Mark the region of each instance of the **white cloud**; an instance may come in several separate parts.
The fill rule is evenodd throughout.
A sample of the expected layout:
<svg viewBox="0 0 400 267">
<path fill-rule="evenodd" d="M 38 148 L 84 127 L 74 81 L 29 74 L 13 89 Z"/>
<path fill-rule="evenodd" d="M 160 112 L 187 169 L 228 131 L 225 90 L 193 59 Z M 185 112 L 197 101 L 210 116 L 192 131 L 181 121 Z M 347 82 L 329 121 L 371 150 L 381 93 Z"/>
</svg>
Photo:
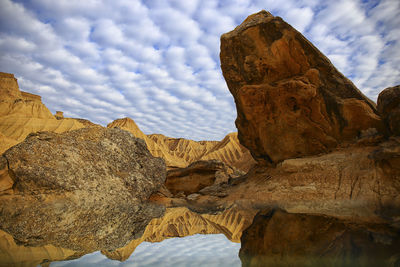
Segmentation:
<svg viewBox="0 0 400 267">
<path fill-rule="evenodd" d="M 63 110 L 67 116 L 82 117 L 104 125 L 121 116 L 131 116 L 146 133 L 162 133 L 169 136 L 196 139 L 220 140 L 229 132 L 235 131 L 234 121 L 236 116 L 235 106 L 221 73 L 219 58 L 220 35 L 233 29 L 250 14 L 265 9 L 289 22 L 309 39 L 347 76 L 365 93 L 375 101 L 380 90 L 400 83 L 400 28 L 400 2 L 395 0 L 383 0 L 375 4 L 358 0 L 341 0 L 333 2 L 314 0 L 289 1 L 259 0 L 184 1 L 174 0 L 117 0 L 113 1 L 89 0 L 47 0 L 25 1 L 0 0 L 0 71 L 14 73 L 19 80 L 21 89 L 42 95 L 42 99 L 52 112 Z"/>
</svg>

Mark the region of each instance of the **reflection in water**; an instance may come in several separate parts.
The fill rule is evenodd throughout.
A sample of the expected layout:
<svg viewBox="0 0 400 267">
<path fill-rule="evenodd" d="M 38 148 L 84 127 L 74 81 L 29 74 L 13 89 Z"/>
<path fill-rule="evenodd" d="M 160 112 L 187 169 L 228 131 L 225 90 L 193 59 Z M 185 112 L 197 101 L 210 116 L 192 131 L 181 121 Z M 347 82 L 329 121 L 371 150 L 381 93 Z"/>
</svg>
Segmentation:
<svg viewBox="0 0 400 267">
<path fill-rule="evenodd" d="M 171 238 L 157 243 L 143 242 L 136 248 L 134 252 L 126 261 L 122 262 L 109 259 L 98 251 L 75 260 L 60 262 L 51 262 L 50 267 L 63 266 L 120 266 L 210 266 L 214 266 L 218 267 L 227 266 L 231 267 L 242 266 L 238 254 L 240 247 L 240 243 L 234 243 L 228 240 L 224 234 L 214 234 L 206 235 L 196 234 L 196 235 L 179 238 Z"/>
</svg>

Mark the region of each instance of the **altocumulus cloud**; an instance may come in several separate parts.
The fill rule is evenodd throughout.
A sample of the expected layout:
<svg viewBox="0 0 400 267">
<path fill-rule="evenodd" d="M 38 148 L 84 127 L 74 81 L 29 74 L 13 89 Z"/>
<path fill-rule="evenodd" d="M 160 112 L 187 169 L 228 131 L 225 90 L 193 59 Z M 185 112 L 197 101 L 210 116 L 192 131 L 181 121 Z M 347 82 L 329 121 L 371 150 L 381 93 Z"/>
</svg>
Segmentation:
<svg viewBox="0 0 400 267">
<path fill-rule="evenodd" d="M 44 102 L 52 112 L 63 110 L 66 116 L 86 118 L 104 125 L 115 119 L 128 116 L 134 119 L 145 133 L 161 133 L 174 137 L 183 137 L 198 140 L 219 140 L 229 132 L 235 131 L 234 120 L 236 116 L 235 105 L 220 71 L 219 52 L 219 38 L 222 33 L 229 31 L 242 22 L 248 15 L 263 9 L 283 18 L 300 31 L 331 59 L 337 68 L 347 76 L 368 96 L 374 100 L 382 89 L 400 83 L 400 4 L 399 0 L 368 1 L 354 0 L 322 1 L 314 0 L 286 1 L 264 0 L 206 0 L 202 1 L 164 0 L 117 0 L 111 1 L 49 0 L 21 1 L 0 0 L 0 71 L 14 73 L 18 79 L 22 89 L 42 96 Z"/>
</svg>

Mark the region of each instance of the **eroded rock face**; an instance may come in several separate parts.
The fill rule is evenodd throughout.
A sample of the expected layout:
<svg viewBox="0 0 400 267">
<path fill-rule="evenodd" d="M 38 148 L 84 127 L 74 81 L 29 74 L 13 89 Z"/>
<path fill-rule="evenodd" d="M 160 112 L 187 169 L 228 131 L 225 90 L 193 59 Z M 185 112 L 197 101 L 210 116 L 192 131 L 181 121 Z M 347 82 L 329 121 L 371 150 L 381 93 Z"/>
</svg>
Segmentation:
<svg viewBox="0 0 400 267">
<path fill-rule="evenodd" d="M 157 190 L 165 181 L 166 169 L 162 159 L 152 157 L 142 140 L 134 137 L 128 132 L 118 129 L 107 129 L 98 127 L 81 129 L 61 134 L 46 132 L 32 134 L 23 142 L 6 151 L 2 156 L 3 168 L 7 168 L 5 178 L 9 177 L 13 180 L 12 191 L 0 196 L 0 228 L 13 235 L 18 244 L 37 246 L 50 244 L 78 251 L 86 252 L 103 249 L 114 249 L 124 246 L 131 240 L 140 236 L 151 219 L 162 215 L 163 208 L 146 202 L 150 195 Z"/>
<path fill-rule="evenodd" d="M 387 225 L 379 224 L 356 223 L 336 219 L 328 216 L 307 214 L 293 214 L 280 210 L 271 209 L 262 211 L 256 215 L 251 225 L 243 232 L 241 240 L 241 248 L 239 254 L 243 267 L 250 266 L 397 266 L 400 262 L 400 236 L 398 230 Z"/>
<path fill-rule="evenodd" d="M 191 164 L 187 167 L 168 170 L 165 185 L 170 192 L 174 195 L 182 191 L 186 196 L 195 193 L 200 192 L 213 185 L 217 187 L 223 183 L 228 183 L 229 178 L 237 177 L 244 174 L 230 167 L 224 163 L 216 160 L 210 160 L 206 161 L 198 161 Z"/>
<path fill-rule="evenodd" d="M 380 114 L 384 120 L 385 124 L 393 135 L 400 135 L 400 85 L 396 86 L 387 88 L 380 93 L 378 97 L 378 103 L 377 107 Z"/>
<path fill-rule="evenodd" d="M 371 128 L 382 129 L 381 119 L 377 114 L 374 103 L 365 97 L 353 84 L 336 69 L 326 57 L 303 36 L 279 17 L 275 17 L 268 12 L 262 11 L 249 17 L 234 30 L 221 36 L 221 67 L 230 91 L 234 97 L 237 109 L 236 125 L 239 131 L 239 141 L 250 150 L 255 159 L 262 163 L 276 163 L 287 159 L 326 152 L 344 142 L 353 140 L 363 130 Z"/>
</svg>

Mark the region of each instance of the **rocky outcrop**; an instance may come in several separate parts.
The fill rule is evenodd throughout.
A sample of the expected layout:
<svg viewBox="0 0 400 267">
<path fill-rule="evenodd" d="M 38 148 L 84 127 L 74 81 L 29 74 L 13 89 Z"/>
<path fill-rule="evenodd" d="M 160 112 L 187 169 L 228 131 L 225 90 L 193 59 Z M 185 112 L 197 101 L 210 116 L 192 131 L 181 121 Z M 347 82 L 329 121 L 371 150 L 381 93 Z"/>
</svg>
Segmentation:
<svg viewBox="0 0 400 267">
<path fill-rule="evenodd" d="M 183 192 L 186 196 L 191 194 L 200 192 L 208 187 L 213 186 L 217 187 L 224 183 L 228 183 L 229 179 L 236 178 L 244 174 L 228 166 L 222 162 L 215 160 L 210 160 L 208 161 L 198 161 L 191 164 L 185 168 L 172 169 L 167 172 L 167 176 L 165 184 L 166 188 L 174 195 Z"/>
<path fill-rule="evenodd" d="M 328 152 L 340 144 L 354 140 L 363 129 L 376 128 L 382 131 L 382 124 L 375 108 L 375 104 L 364 96 L 353 84 L 336 69 L 326 57 L 303 36 L 279 17 L 275 17 L 268 12 L 262 11 L 249 17 L 232 31 L 221 36 L 221 68 L 230 91 L 234 97 L 237 109 L 236 125 L 239 131 L 239 141 L 250 150 L 255 159 L 264 164 L 280 162 L 287 159 Z"/>
<path fill-rule="evenodd" d="M 163 158 L 169 168 L 184 168 L 194 162 L 202 160 L 218 160 L 238 169 L 247 172 L 251 167 L 255 165 L 255 162 L 248 150 L 240 144 L 237 137 L 237 133 L 230 133 L 222 141 L 197 141 L 180 138 L 172 138 L 159 134 L 145 135 L 139 128 L 133 120 L 129 118 L 125 118 L 121 119 L 118 119 L 107 125 L 108 128 L 118 127 L 131 133 L 136 137 L 143 139 L 146 143 L 149 150 L 153 156 Z"/>
<path fill-rule="evenodd" d="M 85 128 L 60 134 L 45 132 L 32 134 L 23 142 L 7 150 L 1 158 L 0 167 L 7 169 L 1 179 L 8 178 L 12 180 L 12 190 L 0 196 L 0 228 L 13 235 L 18 244 L 37 246 L 50 244 L 77 251 L 88 252 L 103 249 L 114 249 L 126 245 L 130 240 L 140 237 L 151 218 L 162 216 L 163 208 L 149 203 L 146 199 L 164 183 L 166 174 L 165 165 L 162 159 L 152 157 L 142 140 L 133 137 L 130 133 L 118 129 L 96 128 Z"/>
<path fill-rule="evenodd" d="M 119 128 L 127 131 L 133 134 L 135 137 L 143 139 L 146 142 L 147 146 L 148 146 L 149 141 L 147 137 L 139 128 L 134 121 L 130 118 L 126 117 L 127 118 L 117 119 L 107 125 L 107 128 Z"/>
<path fill-rule="evenodd" d="M 291 214 L 281 210 L 269 209 L 257 214 L 252 224 L 243 233 L 241 240 L 240 258 L 244 267 L 251 266 L 398 266 L 400 262 L 400 236 L 397 229 L 383 224 L 377 224 L 355 223 L 321 215 L 305 214 Z"/>
<path fill-rule="evenodd" d="M 316 213 L 348 218 L 363 218 L 363 220 L 381 220 L 382 217 L 391 220 L 400 214 L 400 152 L 400 143 L 393 140 L 373 146 L 352 146 L 324 155 L 285 160 L 274 168 L 256 168 L 248 173 L 243 183 L 229 189 L 227 196 L 223 201 L 244 202 L 250 202 L 254 206 L 268 206 L 275 205 L 290 212 L 303 213 Z"/>
<path fill-rule="evenodd" d="M 378 102 L 377 108 L 391 134 L 396 135 L 400 135 L 400 85 L 392 87 L 390 87 L 384 90 L 379 94 L 377 104 Z"/>
<path fill-rule="evenodd" d="M 59 117 L 59 120 L 56 119 L 42 102 L 40 96 L 25 92 L 20 91 L 18 85 L 17 80 L 13 74 L 4 73 L 0 73 L 0 141 L 2 141 L 0 147 L 0 153 L 2 153 L 10 147 L 24 140 L 30 133 L 40 131 L 48 131 L 60 133 L 63 132 L 82 128 L 85 126 L 78 121 L 71 119 L 63 119 Z"/>
</svg>

